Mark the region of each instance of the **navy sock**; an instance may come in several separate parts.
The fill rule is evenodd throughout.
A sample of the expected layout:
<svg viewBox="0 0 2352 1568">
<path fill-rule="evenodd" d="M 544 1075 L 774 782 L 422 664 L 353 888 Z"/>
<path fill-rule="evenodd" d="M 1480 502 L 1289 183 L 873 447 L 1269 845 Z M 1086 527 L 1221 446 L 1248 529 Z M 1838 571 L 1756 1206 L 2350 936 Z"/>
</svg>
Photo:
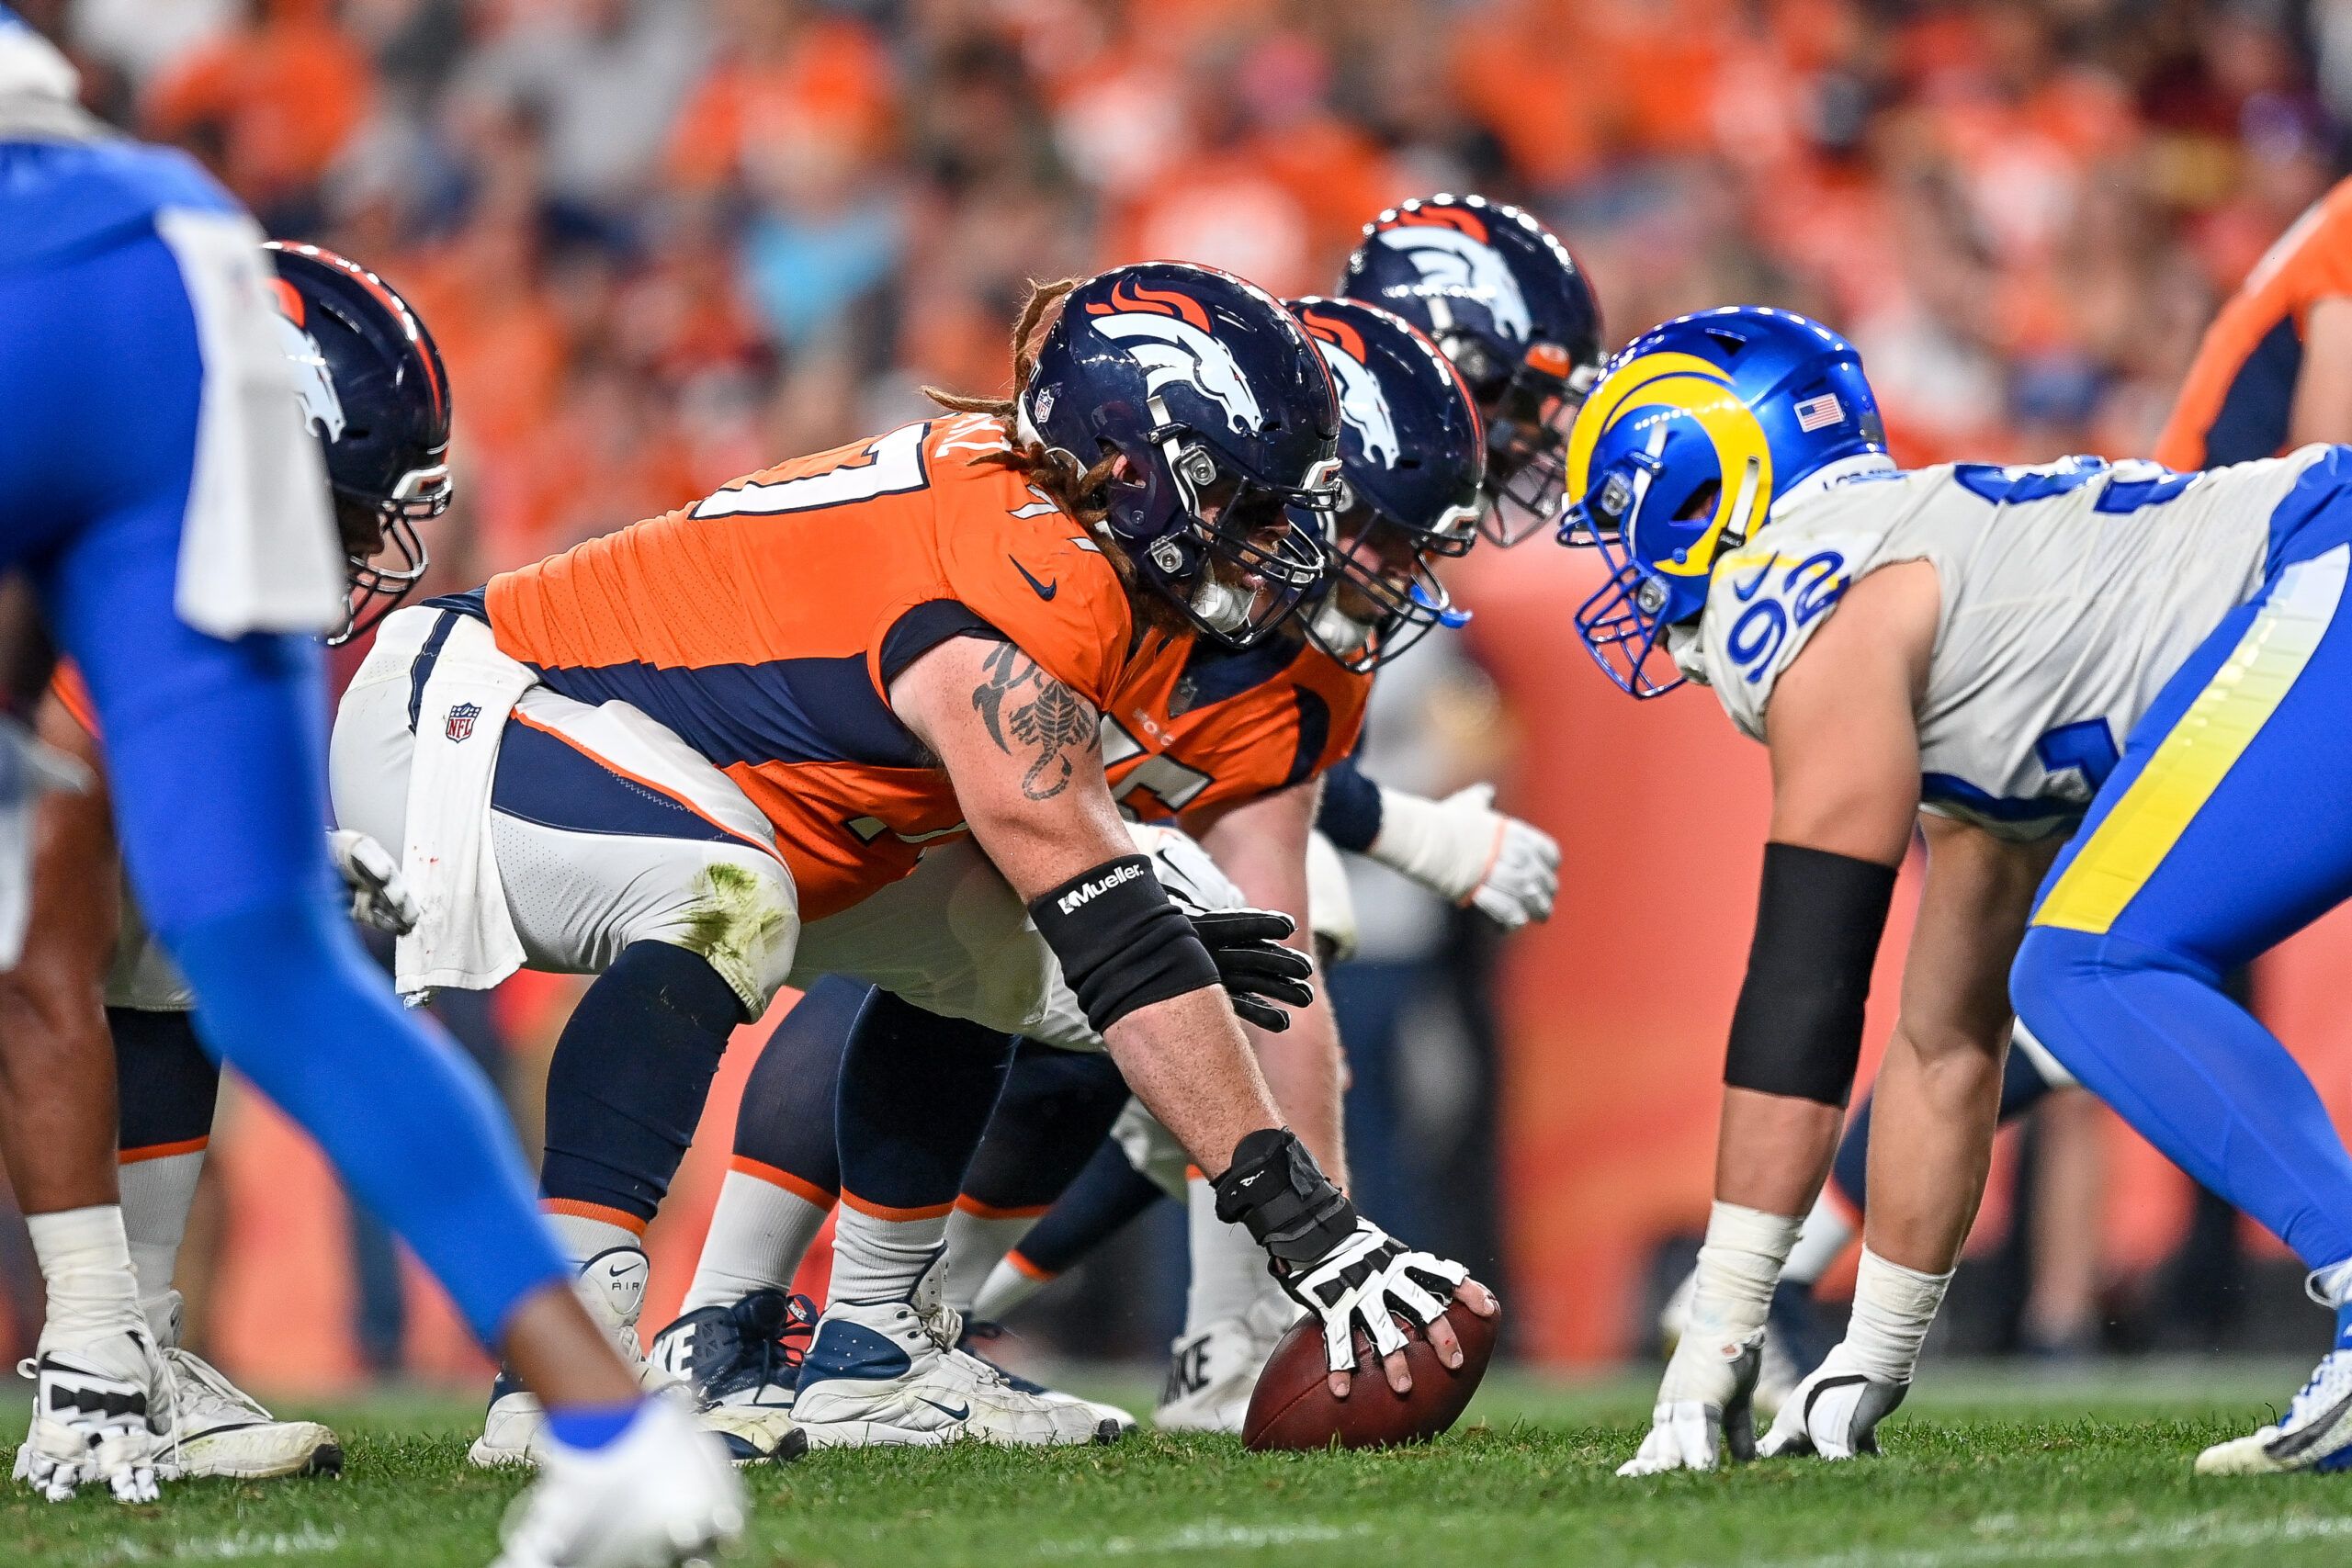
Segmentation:
<svg viewBox="0 0 2352 1568">
<path fill-rule="evenodd" d="M 835 1114 L 843 1199 L 872 1210 L 945 1213 L 957 1195 L 982 1136 L 1012 1055 L 1013 1038 L 965 1021 L 941 1018 L 878 989 L 871 995 L 858 1015 L 842 1063 Z"/>
<path fill-rule="evenodd" d="M 1079 1177 L 1020 1242 L 1018 1253 L 1038 1274 L 1057 1275 L 1065 1272 L 1131 1221 L 1168 1196 L 1164 1190 L 1133 1166 L 1116 1143 L 1102 1142 Z"/>
<path fill-rule="evenodd" d="M 830 976 L 814 983 L 778 1024 L 746 1079 L 738 1113 L 733 1153 L 741 1158 L 786 1173 L 820 1191 L 838 1193 L 841 1179 L 835 1128 L 835 1104 L 843 1057 L 852 1029 L 871 987 Z"/>
<path fill-rule="evenodd" d="M 546 1151 L 540 1190 L 548 1200 L 644 1221 L 651 1219 L 688 1147 L 730 1033 L 743 1020 L 741 1003 L 729 985 L 699 955 L 666 943 L 648 941 L 630 944 L 585 993 L 558 1041 L 548 1080 Z"/>
<path fill-rule="evenodd" d="M 1099 1149 L 1130 1095 L 1123 1077 L 1106 1054 L 1069 1052 L 1023 1040 L 1018 1046 L 981 1144 L 966 1176 L 962 1194 L 989 1210 L 1039 1210 L 1055 1203 Z"/>
<path fill-rule="evenodd" d="M 115 1053 L 119 1103 L 119 1147 L 126 1153 L 196 1144 L 209 1136 L 217 1105 L 219 1066 L 202 1048 L 192 1014 L 108 1008 L 107 1015 Z"/>
</svg>

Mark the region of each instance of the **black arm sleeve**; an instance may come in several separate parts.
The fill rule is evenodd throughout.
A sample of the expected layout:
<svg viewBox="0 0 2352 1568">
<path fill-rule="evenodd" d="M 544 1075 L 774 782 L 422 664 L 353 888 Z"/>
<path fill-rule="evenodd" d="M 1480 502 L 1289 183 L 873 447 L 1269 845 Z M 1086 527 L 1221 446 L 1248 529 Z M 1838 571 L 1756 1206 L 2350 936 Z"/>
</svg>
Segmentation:
<svg viewBox="0 0 2352 1568">
<path fill-rule="evenodd" d="M 1100 863 L 1028 903 L 1029 911 L 1043 939 L 1057 956 L 1090 1024 L 1099 1034 L 1131 1012 L 1156 1002 L 1222 984 L 1216 964 L 1186 916 L 1168 898 L 1145 855 L 1132 854 Z"/>
<path fill-rule="evenodd" d="M 1728 1086 L 1843 1107 L 1850 1093 L 1859 1060 L 1870 979 L 1896 877 L 1895 868 L 1829 852 L 1775 842 L 1766 847 L 1758 922 L 1726 1055 L 1724 1080 Z"/>
<path fill-rule="evenodd" d="M 1316 826 L 1337 848 L 1357 853 L 1366 852 L 1378 835 L 1381 825 L 1382 807 L 1378 785 L 1361 772 L 1355 752 L 1326 770 Z"/>
</svg>

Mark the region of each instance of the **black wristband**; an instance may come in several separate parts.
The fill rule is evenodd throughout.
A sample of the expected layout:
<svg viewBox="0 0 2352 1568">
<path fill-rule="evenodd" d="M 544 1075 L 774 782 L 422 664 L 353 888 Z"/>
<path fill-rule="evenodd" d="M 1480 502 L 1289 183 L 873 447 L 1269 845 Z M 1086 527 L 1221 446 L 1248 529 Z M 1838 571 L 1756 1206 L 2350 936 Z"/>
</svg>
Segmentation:
<svg viewBox="0 0 2352 1568">
<path fill-rule="evenodd" d="M 1029 903 L 1028 909 L 1044 940 L 1056 954 L 1091 1026 L 1100 1034 L 1129 1013 L 1153 1003 L 1221 984 L 1216 965 L 1184 914 L 1168 898 L 1145 855 L 1132 854 L 1103 862 Z"/>
<path fill-rule="evenodd" d="M 1772 841 L 1767 844 L 1757 926 L 1726 1055 L 1724 1082 L 1732 1087 L 1842 1107 L 1850 1095 L 1860 1055 L 1871 976 L 1896 878 L 1895 868 L 1834 852 Z"/>
<path fill-rule="evenodd" d="M 1304 1267 L 1324 1258 L 1356 1230 L 1358 1216 L 1353 1205 L 1326 1177 L 1302 1142 L 1286 1127 L 1249 1133 L 1238 1144 L 1227 1170 L 1214 1180 L 1216 1217 L 1228 1224 L 1240 1223 L 1275 1260 Z"/>
</svg>

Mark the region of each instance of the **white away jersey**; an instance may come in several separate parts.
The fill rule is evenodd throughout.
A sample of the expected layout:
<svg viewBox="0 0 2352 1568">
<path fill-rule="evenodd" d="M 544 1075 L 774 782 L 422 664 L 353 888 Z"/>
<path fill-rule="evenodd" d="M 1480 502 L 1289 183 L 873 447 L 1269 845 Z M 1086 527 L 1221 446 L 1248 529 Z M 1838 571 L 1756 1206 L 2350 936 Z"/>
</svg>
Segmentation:
<svg viewBox="0 0 2352 1568">
<path fill-rule="evenodd" d="M 2148 463 L 2073 458 L 2036 468 L 1961 465 L 1860 477 L 1797 501 L 1714 570 L 1696 649 L 1683 653 L 1745 734 L 1761 740 L 1773 686 L 1853 581 L 1880 566 L 1925 558 L 1938 570 L 1941 616 L 1918 720 L 1924 808 L 1976 822 L 2007 837 L 2036 838 L 2072 828 L 2164 683 L 2228 611 L 2251 596 L 2262 581 L 2272 514 L 2306 470 L 2336 449 L 2312 446 L 2287 457 L 2184 476 Z"/>
</svg>

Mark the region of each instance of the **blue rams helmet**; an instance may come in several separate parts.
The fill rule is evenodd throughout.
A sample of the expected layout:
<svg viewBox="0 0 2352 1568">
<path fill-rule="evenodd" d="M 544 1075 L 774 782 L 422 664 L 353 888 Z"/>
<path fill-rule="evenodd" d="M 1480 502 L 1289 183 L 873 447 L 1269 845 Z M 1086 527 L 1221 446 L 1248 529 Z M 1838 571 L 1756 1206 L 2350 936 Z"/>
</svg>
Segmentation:
<svg viewBox="0 0 2352 1568">
<path fill-rule="evenodd" d="M 1329 526 L 1333 569 L 1305 617 L 1307 637 L 1349 670 L 1366 671 L 1401 653 L 1434 626 L 1460 626 L 1470 615 L 1455 607 L 1429 564 L 1429 557 L 1459 557 L 1476 541 L 1485 465 L 1484 435 L 1477 410 L 1458 373 L 1433 343 L 1396 314 L 1355 300 L 1309 297 L 1286 302 L 1319 349 L 1337 391 L 1341 418 L 1340 496 Z"/>
<path fill-rule="evenodd" d="M 1017 438 L 1042 447 L 1100 489 L 1108 536 L 1143 579 L 1171 601 L 1196 629 L 1232 646 L 1247 646 L 1286 617 L 1320 580 L 1327 563 L 1317 522 L 1337 501 L 1339 412 L 1329 376 L 1299 324 L 1263 290 L 1215 268 L 1158 261 L 1112 269 L 1076 287 L 1040 343 L 1017 400 Z"/>
<path fill-rule="evenodd" d="M 1577 419 L 1567 447 L 1568 484 L 1578 497 L 1559 528 L 1563 543 L 1597 545 L 1611 575 L 1575 615 L 1578 635 L 1613 682 L 1638 697 L 1656 696 L 1679 683 L 1679 674 L 1661 680 L 1650 661 L 1666 627 L 1690 621 L 1703 611 L 1713 565 L 1767 525 L 1774 502 L 1837 464 L 1857 470 L 1890 468 L 1879 412 L 1855 349 L 1839 335 L 1804 316 L 1768 308 L 1731 307 L 1670 320 L 1633 341 L 1614 358 Z"/>
<path fill-rule="evenodd" d="M 1517 208 L 1477 197 L 1440 194 L 1384 211 L 1370 224 L 1347 265 L 1339 292 L 1396 312 L 1436 341 L 1464 378 L 1486 422 L 1488 454 L 1487 534 L 1499 545 L 1511 545 L 1555 521 L 1564 499 L 1564 437 L 1579 402 L 1598 376 L 1601 339 L 1600 310 L 1588 277 L 1566 248 L 1542 222 Z"/>
<path fill-rule="evenodd" d="M 339 644 L 375 625 L 414 588 L 429 566 L 429 552 L 416 526 L 446 512 L 453 494 L 447 458 L 452 417 L 448 382 L 434 341 L 410 306 L 375 274 L 322 247 L 270 241 L 264 245 L 277 268 L 280 322 L 307 423 L 322 441 L 350 585 L 345 624 L 329 640 Z"/>
</svg>

